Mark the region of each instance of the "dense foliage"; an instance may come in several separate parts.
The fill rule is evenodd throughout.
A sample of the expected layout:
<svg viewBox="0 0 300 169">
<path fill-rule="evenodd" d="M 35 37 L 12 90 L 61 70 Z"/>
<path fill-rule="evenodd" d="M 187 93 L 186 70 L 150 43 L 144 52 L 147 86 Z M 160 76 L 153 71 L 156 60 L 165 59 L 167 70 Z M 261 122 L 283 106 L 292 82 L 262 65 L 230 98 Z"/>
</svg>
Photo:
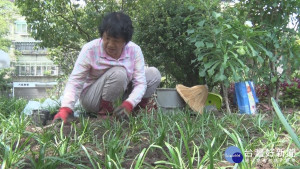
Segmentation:
<svg viewBox="0 0 300 169">
<path fill-rule="evenodd" d="M 268 97 L 274 96 L 278 99 L 280 91 L 280 84 L 285 81 L 289 81 L 292 73 L 299 68 L 300 58 L 300 46 L 298 40 L 298 27 L 293 28 L 288 27 L 292 14 L 296 26 L 299 20 L 299 12 L 300 2 L 295 0 L 289 1 L 268 1 L 242 0 L 228 7 L 224 1 L 218 0 L 146 0 L 142 1 L 132 0 L 124 0 L 120 2 L 109 0 L 88 1 L 84 4 L 73 3 L 69 0 L 57 1 L 59 0 L 29 1 L 16 0 L 17 5 L 33 29 L 33 37 L 42 40 L 41 46 L 51 48 L 50 58 L 64 70 L 66 76 L 70 73 L 82 45 L 91 40 L 98 37 L 97 27 L 106 12 L 122 10 L 129 14 L 133 20 L 135 28 L 134 41 L 141 46 L 148 64 L 158 67 L 162 72 L 168 87 L 173 87 L 179 83 L 189 86 L 205 83 L 211 88 L 220 85 L 227 104 L 227 90 L 230 84 L 238 81 L 251 80 L 256 84 L 269 86 Z M 278 71 L 279 67 L 283 71 Z"/>
<path fill-rule="evenodd" d="M 196 47 L 187 40 L 187 28 L 196 20 L 194 19 L 200 15 L 195 15 L 194 11 L 189 10 L 190 4 L 198 4 L 197 0 L 154 0 L 139 1 L 139 6 L 136 18 L 136 40 L 142 48 L 148 64 L 156 66 L 167 76 L 170 75 L 174 78 L 173 82 L 170 86 L 174 87 L 176 83 L 182 83 L 188 86 L 196 85 L 200 83 L 198 72 L 200 67 L 195 67 L 196 64 L 190 62 L 196 58 L 194 51 Z M 198 12 L 204 11 L 197 8 Z"/>
<path fill-rule="evenodd" d="M 0 50 L 7 51 L 8 51 L 9 48 L 11 44 L 10 40 L 8 40 L 7 36 L 9 32 L 9 24 L 13 22 L 15 18 L 13 17 L 16 15 L 17 11 L 17 9 L 11 1 L 7 0 L 1 0 L 0 3 L 0 41 Z"/>
<path fill-rule="evenodd" d="M 258 64 L 253 67 L 256 72 L 256 76 L 255 80 L 260 83 L 263 83 L 269 86 L 269 97 L 274 97 L 278 99 L 280 92 L 280 84 L 285 81 L 291 80 L 291 75 L 295 70 L 299 70 L 300 60 L 300 46 L 297 41 L 299 33 L 299 23 L 300 15 L 299 11 L 300 5 L 300 1 L 294 0 L 287 1 L 287 0 L 262 1 L 258 2 L 253 0 L 250 1 L 246 0 L 241 0 L 239 4 L 240 6 L 240 11 L 259 29 L 267 32 L 266 36 L 263 36 L 260 41 L 264 44 L 262 49 L 266 52 L 260 54 L 263 58 L 263 63 Z M 283 71 L 278 71 L 279 68 Z"/>
<path fill-rule="evenodd" d="M 297 30 L 287 27 L 289 23 L 289 19 L 293 14 L 297 23 L 299 18 L 297 11 L 300 6 L 299 2 L 293 1 L 286 1 L 282 2 L 272 1 L 262 1 L 259 3 L 256 1 L 241 1 L 229 7 L 217 0 L 212 1 L 199 1 L 202 7 L 206 12 L 201 14 L 206 17 L 200 17 L 195 26 L 192 26 L 188 31 L 190 40 L 197 48 L 195 51 L 197 58 L 195 62 L 199 63 L 199 75 L 206 78 L 211 87 L 216 83 L 221 85 L 227 109 L 230 113 L 229 103 L 227 98 L 228 88 L 231 83 L 248 80 L 253 80 L 257 85 L 262 83 L 269 86 L 269 90 L 268 96 L 278 98 L 280 90 L 279 87 L 280 83 L 290 78 L 291 73 L 299 68 L 300 55 L 299 51 L 300 47 L 297 41 Z M 282 71 L 277 71 L 280 67 Z"/>
<path fill-rule="evenodd" d="M 10 92 L 11 87 L 12 87 L 11 83 L 12 81 L 11 77 L 10 73 L 11 75 L 11 70 L 9 69 L 0 69 L 0 94 L 2 95 L 6 95 L 7 92 Z"/>
<path fill-rule="evenodd" d="M 300 78 L 294 78 L 290 83 L 286 82 L 281 83 L 280 86 L 281 95 L 280 99 L 282 103 L 282 105 L 284 105 L 288 107 L 300 107 Z"/>
</svg>

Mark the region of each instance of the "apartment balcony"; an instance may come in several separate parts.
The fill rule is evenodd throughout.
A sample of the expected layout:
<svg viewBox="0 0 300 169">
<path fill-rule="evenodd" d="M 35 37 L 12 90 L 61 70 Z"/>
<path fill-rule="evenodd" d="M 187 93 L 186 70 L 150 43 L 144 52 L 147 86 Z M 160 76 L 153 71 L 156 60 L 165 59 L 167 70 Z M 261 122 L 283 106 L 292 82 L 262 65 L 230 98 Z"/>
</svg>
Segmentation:
<svg viewBox="0 0 300 169">
<path fill-rule="evenodd" d="M 47 48 L 42 48 L 38 47 L 38 43 L 41 43 L 39 42 L 14 42 L 15 50 L 19 51 L 20 52 L 22 53 L 20 54 L 27 55 L 46 55 L 47 53 Z"/>
<path fill-rule="evenodd" d="M 12 62 L 11 66 L 12 66 L 14 70 L 13 77 L 13 81 L 38 81 L 42 82 L 55 81 L 55 78 L 59 75 L 60 71 L 58 66 L 53 64 L 52 62 L 40 61 L 23 61 L 21 62 Z"/>
</svg>

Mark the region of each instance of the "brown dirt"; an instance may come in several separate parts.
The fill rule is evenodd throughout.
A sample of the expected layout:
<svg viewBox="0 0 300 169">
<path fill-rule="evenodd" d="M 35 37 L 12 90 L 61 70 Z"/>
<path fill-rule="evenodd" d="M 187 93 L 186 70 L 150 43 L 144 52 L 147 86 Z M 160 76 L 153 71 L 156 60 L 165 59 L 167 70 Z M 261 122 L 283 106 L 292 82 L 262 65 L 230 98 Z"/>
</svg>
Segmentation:
<svg viewBox="0 0 300 169">
<path fill-rule="evenodd" d="M 276 167 L 273 167 L 272 163 L 267 159 L 265 160 L 260 160 L 256 165 L 256 169 L 273 169 Z"/>
</svg>

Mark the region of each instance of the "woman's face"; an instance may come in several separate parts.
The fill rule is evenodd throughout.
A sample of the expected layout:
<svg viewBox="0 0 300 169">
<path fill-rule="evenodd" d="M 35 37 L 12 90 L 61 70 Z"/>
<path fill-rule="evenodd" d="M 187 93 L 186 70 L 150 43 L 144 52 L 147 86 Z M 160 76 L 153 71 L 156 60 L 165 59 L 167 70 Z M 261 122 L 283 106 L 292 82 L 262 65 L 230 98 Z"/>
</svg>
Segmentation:
<svg viewBox="0 0 300 169">
<path fill-rule="evenodd" d="M 124 47 L 126 43 L 124 39 L 120 37 L 121 38 L 115 38 L 107 35 L 106 32 L 104 32 L 102 37 L 103 41 L 103 46 L 106 53 L 113 58 L 118 59 L 119 59 L 122 53 Z"/>
</svg>

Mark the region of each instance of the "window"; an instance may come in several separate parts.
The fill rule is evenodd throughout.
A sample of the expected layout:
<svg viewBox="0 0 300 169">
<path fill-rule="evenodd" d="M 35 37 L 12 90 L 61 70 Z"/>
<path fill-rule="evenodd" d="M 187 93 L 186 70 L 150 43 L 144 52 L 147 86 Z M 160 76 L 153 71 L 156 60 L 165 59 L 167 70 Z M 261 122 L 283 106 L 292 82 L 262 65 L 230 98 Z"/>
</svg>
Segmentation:
<svg viewBox="0 0 300 169">
<path fill-rule="evenodd" d="M 47 62 L 31 61 L 32 62 L 27 62 L 15 63 L 16 71 L 17 72 L 15 72 L 17 76 L 53 76 L 57 76 L 58 74 L 58 67 L 52 63 L 51 62 Z"/>
<path fill-rule="evenodd" d="M 30 66 L 26 66 L 26 75 L 30 75 Z"/>
<path fill-rule="evenodd" d="M 42 67 L 40 66 L 36 66 L 36 76 L 42 76 Z"/>
<path fill-rule="evenodd" d="M 51 75 L 57 75 L 58 74 L 57 67 L 58 66 L 52 66 L 51 69 Z"/>
<path fill-rule="evenodd" d="M 26 23 L 16 22 L 15 29 L 15 33 L 20 34 L 27 34 L 27 24 Z"/>
<path fill-rule="evenodd" d="M 20 69 L 19 73 L 21 74 L 18 74 L 22 76 L 26 75 L 26 69 L 25 68 L 27 67 L 23 66 L 19 66 L 19 71 Z"/>
<path fill-rule="evenodd" d="M 30 75 L 33 76 L 35 75 L 35 67 L 31 66 L 30 69 L 31 67 Z"/>
</svg>

